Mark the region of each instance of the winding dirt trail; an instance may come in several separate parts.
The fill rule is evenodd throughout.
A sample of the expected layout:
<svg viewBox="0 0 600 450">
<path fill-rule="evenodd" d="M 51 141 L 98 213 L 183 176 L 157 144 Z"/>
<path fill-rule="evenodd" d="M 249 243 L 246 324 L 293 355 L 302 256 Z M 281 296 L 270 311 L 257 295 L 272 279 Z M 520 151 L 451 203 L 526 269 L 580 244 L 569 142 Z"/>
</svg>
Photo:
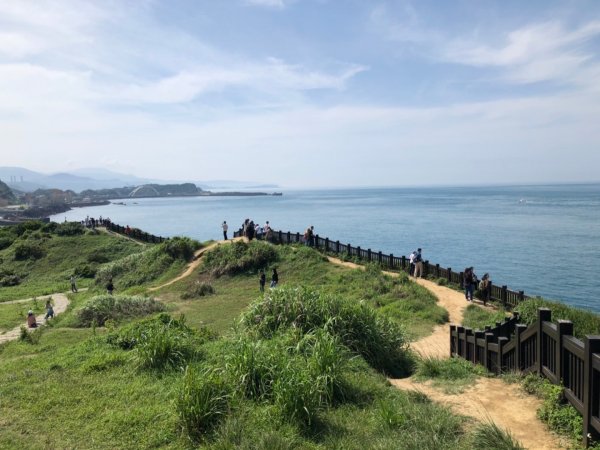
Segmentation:
<svg viewBox="0 0 600 450">
<path fill-rule="evenodd" d="M 53 307 L 55 315 L 63 313 L 67 308 L 69 304 L 69 300 L 66 294 L 62 293 L 53 294 L 41 297 L 37 297 L 37 299 L 44 302 L 48 299 L 51 298 L 53 302 Z M 20 335 L 20 329 L 23 325 L 27 326 L 27 322 L 25 320 L 22 324 L 3 334 L 0 334 L 0 344 L 10 341 L 18 339 Z M 44 325 L 46 321 L 44 318 L 45 312 L 36 316 L 36 320 L 38 327 Z M 9 302 L 4 302 L 1 304 L 18 303 L 30 301 L 33 299 L 25 299 L 21 300 L 17 300 Z"/>
<path fill-rule="evenodd" d="M 527 449 L 544 450 L 568 448 L 560 439 L 547 429 L 545 425 L 537 418 L 536 413 L 542 402 L 535 397 L 525 393 L 516 385 L 510 385 L 497 378 L 480 378 L 462 393 L 458 395 L 447 394 L 431 386 L 431 382 L 416 382 L 412 377 L 404 379 L 389 379 L 390 384 L 400 389 L 421 391 L 434 401 L 449 406 L 455 413 L 472 417 L 480 422 L 490 421 L 507 430 Z M 438 298 L 438 304 L 448 310 L 451 323 L 461 324 L 463 320 L 463 310 L 468 305 L 462 293 L 437 284 L 428 280 L 411 278 L 430 291 Z M 422 356 L 440 358 L 448 358 L 450 353 L 449 330 L 448 324 L 435 326 L 431 335 L 410 344 Z M 351 268 L 365 269 L 364 267 L 350 262 L 344 262 L 336 258 L 328 257 L 329 262 Z M 388 274 L 397 277 L 396 273 L 384 271 Z"/>
</svg>

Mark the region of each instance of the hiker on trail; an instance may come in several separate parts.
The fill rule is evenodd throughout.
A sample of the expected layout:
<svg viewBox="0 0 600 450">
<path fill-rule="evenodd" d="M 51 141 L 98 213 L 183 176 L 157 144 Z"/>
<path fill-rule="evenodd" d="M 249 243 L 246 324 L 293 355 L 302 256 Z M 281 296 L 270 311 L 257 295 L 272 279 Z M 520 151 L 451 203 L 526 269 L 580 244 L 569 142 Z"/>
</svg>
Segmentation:
<svg viewBox="0 0 600 450">
<path fill-rule="evenodd" d="M 76 277 L 73 275 L 71 275 L 70 280 L 71 287 L 71 291 L 74 293 L 77 293 L 78 291 L 76 284 Z"/>
<path fill-rule="evenodd" d="M 409 265 L 410 263 L 409 270 L 409 275 L 414 275 L 415 265 L 415 260 L 417 255 L 417 251 L 415 250 L 413 250 L 409 256 Z"/>
<path fill-rule="evenodd" d="M 477 279 L 473 267 L 467 267 L 464 272 L 464 279 L 465 297 L 467 301 L 473 301 L 473 294 Z"/>
<path fill-rule="evenodd" d="M 113 293 L 114 287 L 113 283 L 112 278 L 110 278 L 106 286 L 107 292 L 110 295 L 114 294 Z"/>
<path fill-rule="evenodd" d="M 266 223 L 263 228 L 263 229 L 265 236 L 265 240 L 269 241 L 270 242 L 272 238 L 272 230 L 269 221 L 266 221 Z"/>
<path fill-rule="evenodd" d="M 491 298 L 491 285 L 492 287 L 491 281 L 489 277 L 489 273 L 485 273 L 482 278 L 480 282 L 478 287 L 484 304 L 484 307 Z"/>
<path fill-rule="evenodd" d="M 46 320 L 50 318 L 54 318 L 54 312 L 52 304 L 50 299 L 49 298 L 46 302 L 45 309 L 46 307 L 46 314 L 44 318 Z"/>
<path fill-rule="evenodd" d="M 260 271 L 259 280 L 259 284 L 260 292 L 264 292 L 264 289 L 266 281 L 266 276 L 264 270 L 262 270 Z"/>
<path fill-rule="evenodd" d="M 227 234 L 228 230 L 228 226 L 226 222 L 227 221 L 223 221 L 222 227 L 223 231 L 224 240 L 228 240 Z"/>
<path fill-rule="evenodd" d="M 30 328 L 37 328 L 37 325 L 36 318 L 32 310 L 29 310 L 28 313 L 27 322 L 27 326 Z"/>
<path fill-rule="evenodd" d="M 273 288 L 277 286 L 278 282 L 278 274 L 276 268 L 273 268 L 272 271 L 270 287 Z"/>
<path fill-rule="evenodd" d="M 423 274 L 423 260 L 421 250 L 421 248 L 418 248 L 414 259 L 414 263 L 415 267 L 414 270 L 414 277 L 417 278 L 422 278 Z"/>
<path fill-rule="evenodd" d="M 314 246 L 314 226 L 311 225 L 311 226 L 307 228 L 304 234 L 305 244 L 306 245 L 311 247 Z"/>
</svg>

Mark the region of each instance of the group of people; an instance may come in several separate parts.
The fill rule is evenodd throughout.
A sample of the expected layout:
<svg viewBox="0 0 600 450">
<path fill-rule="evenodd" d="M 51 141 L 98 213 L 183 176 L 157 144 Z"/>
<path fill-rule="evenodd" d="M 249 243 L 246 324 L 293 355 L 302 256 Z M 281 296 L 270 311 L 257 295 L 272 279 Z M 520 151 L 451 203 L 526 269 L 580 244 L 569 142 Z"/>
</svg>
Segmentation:
<svg viewBox="0 0 600 450">
<path fill-rule="evenodd" d="M 273 235 L 273 231 L 269 221 L 266 221 L 265 225 L 261 226 L 250 219 L 248 217 L 244 222 L 241 227 L 242 236 L 247 238 L 249 240 L 256 238 L 258 239 L 263 238 L 268 241 L 271 241 Z M 228 227 L 225 220 L 222 225 L 224 235 L 224 239 L 227 240 L 227 231 Z"/>
<path fill-rule="evenodd" d="M 38 326 L 37 322 L 36 317 L 33 310 L 28 310 L 27 323 L 28 328 L 37 328 Z M 44 317 L 44 321 L 54 317 L 54 312 L 52 304 L 50 299 L 47 299 L 45 307 L 46 313 Z"/>
<path fill-rule="evenodd" d="M 273 268 L 272 270 L 270 288 L 274 288 L 278 285 L 279 279 L 278 273 L 276 268 Z M 260 270 L 259 275 L 259 286 L 260 292 L 264 292 L 264 290 L 266 282 L 266 275 L 264 270 Z"/>
<path fill-rule="evenodd" d="M 98 219 L 91 217 L 87 216 L 85 219 L 81 221 L 81 224 L 87 228 L 94 228 L 97 226 L 102 226 L 106 227 L 110 226 L 111 222 L 110 218 L 103 218 L 101 215 Z"/>
<path fill-rule="evenodd" d="M 304 233 L 304 242 L 306 246 L 314 247 L 315 241 L 314 226 L 312 225 L 308 227 L 307 228 Z"/>
<path fill-rule="evenodd" d="M 419 248 L 413 251 L 409 256 L 409 271 L 410 275 L 416 278 L 422 278 L 423 274 L 423 263 L 422 250 L 423 249 Z"/>
<path fill-rule="evenodd" d="M 485 273 L 480 281 L 474 271 L 473 266 L 465 268 L 463 275 L 463 281 L 465 292 L 465 299 L 468 301 L 473 302 L 473 296 L 476 288 L 479 290 L 481 299 L 482 299 L 485 306 L 491 297 L 491 288 L 492 286 L 489 274 Z"/>
</svg>

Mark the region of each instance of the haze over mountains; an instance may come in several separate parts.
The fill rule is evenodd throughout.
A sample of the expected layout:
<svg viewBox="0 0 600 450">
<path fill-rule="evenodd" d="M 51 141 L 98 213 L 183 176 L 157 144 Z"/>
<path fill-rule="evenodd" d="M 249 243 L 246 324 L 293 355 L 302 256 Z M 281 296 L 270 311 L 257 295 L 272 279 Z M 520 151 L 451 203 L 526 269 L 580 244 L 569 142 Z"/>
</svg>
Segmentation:
<svg viewBox="0 0 600 450">
<path fill-rule="evenodd" d="M 120 173 L 101 168 L 86 168 L 51 174 L 46 174 L 29 170 L 21 167 L 0 167 L 0 179 L 13 189 L 25 192 L 29 192 L 39 189 L 46 189 L 53 188 L 78 192 L 88 189 L 103 189 L 127 186 L 134 186 L 153 183 L 158 184 L 165 184 L 182 183 L 190 180 L 164 180 L 143 178 L 133 175 Z M 227 180 L 192 181 L 199 187 L 203 189 L 210 189 L 214 188 L 225 189 L 266 188 L 276 188 L 276 185 L 257 184 L 250 182 Z"/>
</svg>

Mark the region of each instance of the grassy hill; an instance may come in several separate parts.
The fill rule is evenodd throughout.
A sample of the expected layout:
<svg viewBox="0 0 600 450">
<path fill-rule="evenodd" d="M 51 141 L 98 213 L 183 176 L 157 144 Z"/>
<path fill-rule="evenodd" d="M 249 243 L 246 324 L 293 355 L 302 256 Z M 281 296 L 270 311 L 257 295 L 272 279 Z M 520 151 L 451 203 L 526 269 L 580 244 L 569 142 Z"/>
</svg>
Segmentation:
<svg viewBox="0 0 600 450">
<path fill-rule="evenodd" d="M 316 251 L 303 247 L 275 247 L 262 243 L 221 245 L 207 252 L 192 275 L 153 293 L 148 290 L 181 272 L 198 244 L 184 239 L 147 248 L 106 234 L 61 235 L 60 228 L 50 231 L 29 226 L 2 251 L 3 267 L 21 267 L 29 273 L 20 285 L 11 287 L 13 295 L 44 291 L 43 284 L 65 291 L 64 275 L 81 264 L 91 266 L 95 278 L 85 279 L 90 291 L 70 295 L 71 307 L 51 324 L 24 340 L 0 346 L 0 415 L 3 419 L 0 448 L 171 448 L 254 449 L 399 448 L 414 449 L 475 448 L 469 422 L 415 392 L 403 392 L 391 387 L 384 376 L 409 374 L 415 360 L 407 345 L 411 339 L 429 333 L 434 325 L 448 319 L 445 311 L 436 305 L 434 296 L 402 276 L 391 279 L 373 265 L 366 272 L 331 265 Z M 280 286 L 260 293 L 257 272 L 262 269 L 269 275 L 274 266 L 279 270 Z M 19 243 L 40 245 L 41 256 L 15 260 Z M 112 275 L 118 296 L 104 295 L 104 280 Z M 107 261 L 94 260 L 98 254 L 105 254 Z M 61 259 L 55 255 L 75 247 Z M 32 273 L 45 282 L 29 280 Z"/>
<path fill-rule="evenodd" d="M 0 206 L 4 206 L 13 204 L 16 202 L 16 198 L 10 187 L 0 180 Z"/>
</svg>

